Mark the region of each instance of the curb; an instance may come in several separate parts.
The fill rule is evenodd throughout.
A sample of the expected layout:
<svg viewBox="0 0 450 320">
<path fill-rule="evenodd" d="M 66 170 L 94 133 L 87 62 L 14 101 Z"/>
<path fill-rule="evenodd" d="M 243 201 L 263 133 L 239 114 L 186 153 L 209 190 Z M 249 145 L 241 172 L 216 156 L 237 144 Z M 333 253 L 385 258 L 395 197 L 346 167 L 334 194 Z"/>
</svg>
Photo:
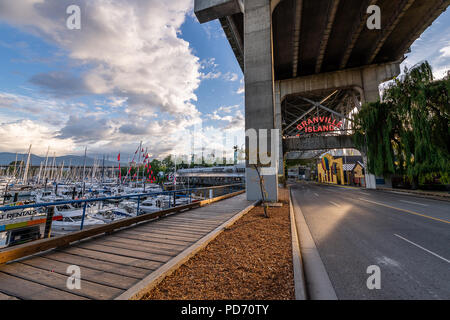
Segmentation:
<svg viewBox="0 0 450 320">
<path fill-rule="evenodd" d="M 171 274 L 198 252 L 204 248 L 227 228 L 232 225 L 244 215 L 256 206 L 257 206 L 260 201 L 256 201 L 244 209 L 206 235 L 172 259 L 166 263 L 123 293 L 113 300 L 137 300 L 141 298 L 149 291 L 161 282 L 163 279 Z"/>
<path fill-rule="evenodd" d="M 321 259 L 313 238 L 300 207 L 298 203 L 292 195 L 292 189 L 290 189 L 290 196 L 295 204 L 293 208 L 295 218 L 295 222 L 302 255 L 306 284 L 306 289 L 311 300 L 336 300 L 338 299 L 327 272 Z"/>
<path fill-rule="evenodd" d="M 306 286 L 305 283 L 303 263 L 301 254 L 300 249 L 299 237 L 298 236 L 295 219 L 290 190 L 289 193 L 290 217 L 291 228 L 292 246 L 293 265 L 294 273 L 294 280 L 295 300 L 307 300 Z"/>
</svg>

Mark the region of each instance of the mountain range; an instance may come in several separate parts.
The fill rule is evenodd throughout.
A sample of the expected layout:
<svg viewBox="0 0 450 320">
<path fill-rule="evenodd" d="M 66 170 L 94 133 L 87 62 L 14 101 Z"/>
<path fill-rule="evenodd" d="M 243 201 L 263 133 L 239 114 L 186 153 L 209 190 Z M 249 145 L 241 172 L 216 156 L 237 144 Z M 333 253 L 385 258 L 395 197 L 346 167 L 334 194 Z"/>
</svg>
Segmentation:
<svg viewBox="0 0 450 320">
<path fill-rule="evenodd" d="M 70 162 L 72 166 L 84 166 L 84 156 L 67 155 L 65 156 L 56 157 L 56 164 L 59 165 L 64 161 L 65 166 L 68 166 Z M 0 165 L 8 165 L 16 160 L 16 153 L 0 152 Z M 40 166 L 41 161 L 45 164 L 46 158 L 32 154 L 31 155 L 30 159 L 32 166 Z M 27 159 L 27 154 L 17 154 L 17 160 L 18 162 L 23 160 L 25 164 Z M 94 159 L 86 156 L 86 166 L 92 166 L 94 163 Z M 117 166 L 117 161 L 111 161 L 105 159 L 105 166 L 110 166 L 114 165 Z M 49 154 L 48 163 L 49 167 L 53 162 L 53 158 Z M 96 160 L 101 166 L 102 158 Z"/>
</svg>

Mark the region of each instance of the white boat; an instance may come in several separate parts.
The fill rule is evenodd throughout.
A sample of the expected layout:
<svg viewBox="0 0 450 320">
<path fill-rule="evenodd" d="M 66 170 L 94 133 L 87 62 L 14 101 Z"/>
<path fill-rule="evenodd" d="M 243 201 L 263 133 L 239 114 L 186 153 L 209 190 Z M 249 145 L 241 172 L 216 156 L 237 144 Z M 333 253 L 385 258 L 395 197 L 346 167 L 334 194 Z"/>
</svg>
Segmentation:
<svg viewBox="0 0 450 320">
<path fill-rule="evenodd" d="M 81 224 L 83 217 L 83 209 L 79 209 L 75 208 L 68 204 L 61 205 L 55 206 L 55 215 L 61 215 L 62 219 L 57 221 L 53 221 L 52 226 L 52 230 L 58 233 L 61 232 L 76 231 L 80 230 Z M 83 228 L 87 228 L 96 226 L 104 224 L 105 222 L 101 220 L 91 217 L 86 211 L 84 221 Z"/>
<path fill-rule="evenodd" d="M 44 233 L 47 216 L 45 212 L 41 209 L 27 208 L 29 209 L 20 209 L 8 211 L 0 211 L 0 248 L 2 248 L 16 245 L 31 241 L 40 239 Z M 25 202 L 16 202 L 7 206 L 17 206 L 29 204 Z M 61 218 L 54 214 L 53 219 L 55 220 Z"/>
<path fill-rule="evenodd" d="M 162 207 L 161 207 L 163 203 L 158 197 L 153 197 L 151 198 L 150 198 L 141 202 L 139 207 L 140 211 L 141 211 L 145 213 L 150 213 L 162 210 Z"/>
<path fill-rule="evenodd" d="M 103 208 L 105 209 L 98 210 L 96 213 L 92 214 L 92 217 L 103 221 L 106 223 L 108 223 L 119 220 L 134 217 L 135 215 L 130 213 L 123 209 L 115 208 Z"/>
</svg>

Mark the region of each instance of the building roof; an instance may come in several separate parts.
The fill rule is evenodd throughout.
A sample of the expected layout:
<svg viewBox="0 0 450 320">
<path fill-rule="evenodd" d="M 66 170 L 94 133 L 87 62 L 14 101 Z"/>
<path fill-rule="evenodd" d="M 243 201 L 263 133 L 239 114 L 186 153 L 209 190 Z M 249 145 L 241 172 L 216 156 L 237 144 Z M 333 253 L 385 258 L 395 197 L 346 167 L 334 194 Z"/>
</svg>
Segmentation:
<svg viewBox="0 0 450 320">
<path fill-rule="evenodd" d="M 343 170 L 346 171 L 352 171 L 356 165 L 355 163 L 351 164 L 346 163 L 348 164 L 343 164 Z"/>
<path fill-rule="evenodd" d="M 342 158 L 344 163 L 350 164 L 354 164 L 358 162 L 362 162 L 362 157 L 360 156 L 337 156 L 332 158 L 336 159 L 340 159 Z"/>
</svg>

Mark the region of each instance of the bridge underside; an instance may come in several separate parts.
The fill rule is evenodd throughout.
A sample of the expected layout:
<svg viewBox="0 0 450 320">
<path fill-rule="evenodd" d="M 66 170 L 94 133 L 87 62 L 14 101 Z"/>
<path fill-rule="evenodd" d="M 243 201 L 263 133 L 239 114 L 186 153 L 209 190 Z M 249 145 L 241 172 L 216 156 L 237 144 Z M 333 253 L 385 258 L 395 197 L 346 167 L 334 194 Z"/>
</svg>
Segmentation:
<svg viewBox="0 0 450 320">
<path fill-rule="evenodd" d="M 399 66 L 410 46 L 421 34 L 450 4 L 449 0 L 228 0 L 195 0 L 195 12 L 201 24 L 218 18 L 245 76 L 245 129 L 279 129 L 281 133 L 279 144 L 281 151 L 277 162 L 278 174 L 283 173 L 283 155 L 287 152 L 299 152 L 306 156 L 305 152 L 354 147 L 351 140 L 351 114 L 364 103 L 379 100 L 379 85 L 397 76 L 400 72 Z M 337 130 L 326 130 L 320 137 L 314 136 L 310 130 L 298 125 L 308 117 L 324 118 L 328 116 L 333 121 L 343 121 Z M 259 178 L 252 166 L 247 165 L 246 172 L 247 195 L 250 200 L 260 199 Z M 369 5 L 378 5 L 381 11 L 381 29 L 369 29 L 366 23 L 372 12 L 366 13 Z M 277 200 L 277 175 L 264 177 L 269 200 Z M 375 187 L 375 176 L 365 177 L 368 188 Z M 271 139 L 270 133 L 267 138 L 269 146 Z"/>
<path fill-rule="evenodd" d="M 368 65 L 402 60 L 411 45 L 450 4 L 448 0 L 325 0 L 278 0 L 271 1 L 272 11 L 275 80 L 280 80 Z M 196 14 L 201 23 L 216 19 L 219 19 L 242 70 L 244 71 L 244 0 L 196 0 Z M 369 5 L 378 5 L 381 10 L 381 30 L 369 30 L 366 26 L 368 15 L 366 11 Z M 216 11 L 204 9 L 215 5 Z"/>
</svg>

